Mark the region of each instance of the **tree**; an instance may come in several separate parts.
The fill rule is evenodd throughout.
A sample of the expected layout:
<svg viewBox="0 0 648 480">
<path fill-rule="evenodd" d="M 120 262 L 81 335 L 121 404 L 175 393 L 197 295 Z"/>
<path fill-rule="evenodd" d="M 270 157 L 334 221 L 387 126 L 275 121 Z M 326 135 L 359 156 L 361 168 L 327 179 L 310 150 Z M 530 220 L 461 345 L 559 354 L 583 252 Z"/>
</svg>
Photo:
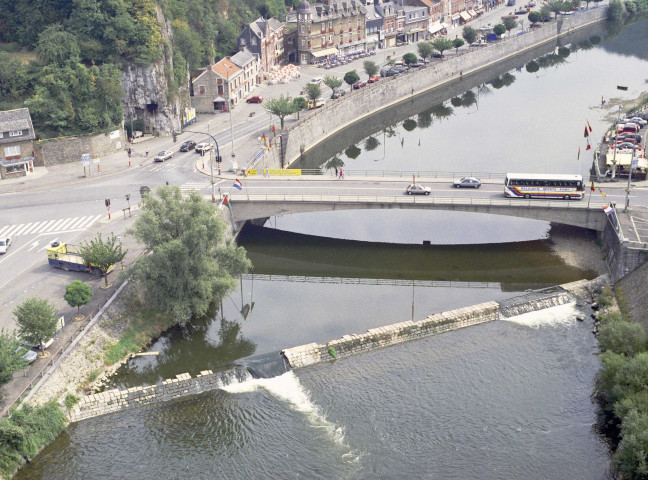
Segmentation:
<svg viewBox="0 0 648 480">
<path fill-rule="evenodd" d="M 418 60 L 417 56 L 413 53 L 410 52 L 403 55 L 403 60 L 406 65 L 409 65 L 413 63 L 416 63 Z"/>
<path fill-rule="evenodd" d="M 205 315 L 213 302 L 219 303 L 228 292 L 236 287 L 238 277 L 249 270 L 251 266 L 244 249 L 226 241 L 225 233 L 226 227 L 221 214 L 215 205 L 206 201 L 197 191 L 192 192 L 185 199 L 179 187 L 163 186 L 157 189 L 156 195 L 144 196 L 141 214 L 129 232 L 145 245 L 150 253 L 138 259 L 133 269 L 133 280 L 144 287 L 145 295 L 150 305 L 167 313 L 179 323 L 184 323 L 191 318 Z"/>
<path fill-rule="evenodd" d="M 346 73 L 343 78 L 345 82 L 346 83 L 350 86 L 351 86 L 356 82 L 360 80 L 359 76 L 355 70 L 353 70 Z"/>
<path fill-rule="evenodd" d="M 327 75 L 323 78 L 323 82 L 326 86 L 330 88 L 332 92 L 332 94 L 342 85 L 343 81 L 337 77 L 331 75 Z"/>
<path fill-rule="evenodd" d="M 76 280 L 66 286 L 66 291 L 64 298 L 71 307 L 77 307 L 77 315 L 80 311 L 80 307 L 88 303 L 92 297 L 93 294 L 91 286 L 78 280 Z"/>
<path fill-rule="evenodd" d="M 64 31 L 61 25 L 57 24 L 47 27 L 39 36 L 38 44 L 36 48 L 36 54 L 40 60 L 48 64 L 58 64 L 60 67 L 69 62 L 78 63 L 80 58 L 80 49 L 75 35 Z"/>
<path fill-rule="evenodd" d="M 621 20 L 625 14 L 625 10 L 624 3 L 620 0 L 610 0 L 608 10 L 608 20 L 615 21 Z"/>
<path fill-rule="evenodd" d="M 540 13 L 541 21 L 545 22 L 551 19 L 551 10 L 549 6 L 545 4 L 541 6 L 539 13 Z"/>
<path fill-rule="evenodd" d="M 510 16 L 506 16 L 502 18 L 502 20 L 503 24 L 507 31 L 509 32 L 513 29 L 518 26 L 518 21 L 514 18 Z"/>
<path fill-rule="evenodd" d="M 604 322 L 600 329 L 598 338 L 601 351 L 605 351 L 610 350 L 616 353 L 631 356 L 637 353 L 645 350 L 647 337 L 643 325 L 621 319 Z"/>
<path fill-rule="evenodd" d="M 282 95 L 278 98 L 271 98 L 266 101 L 263 105 L 264 109 L 270 113 L 279 117 L 281 129 L 285 128 L 284 127 L 284 121 L 285 117 L 294 113 L 295 113 L 294 107 L 294 103 L 287 97 Z"/>
<path fill-rule="evenodd" d="M 310 83 L 305 86 L 306 94 L 306 95 L 311 102 L 315 102 L 320 98 L 322 91 L 321 93 L 321 88 L 319 85 Z"/>
<path fill-rule="evenodd" d="M 363 68 L 365 73 L 370 77 L 375 75 L 378 73 L 379 69 L 378 65 L 374 62 L 369 60 L 367 60 L 363 62 Z"/>
<path fill-rule="evenodd" d="M 443 56 L 443 51 L 448 50 L 453 47 L 452 43 L 449 39 L 443 38 L 438 38 L 433 41 L 432 45 L 434 49 L 440 52 L 441 56 Z"/>
<path fill-rule="evenodd" d="M 22 345 L 21 341 L 12 335 L 7 333 L 3 328 L 0 332 L 0 387 L 13 379 L 13 372 L 27 365 L 27 361 L 23 357 L 26 350 Z"/>
<path fill-rule="evenodd" d="M 463 30 L 462 31 L 462 36 L 468 45 L 470 45 L 476 41 L 478 36 L 478 33 L 473 27 L 469 26 L 464 26 Z"/>
<path fill-rule="evenodd" d="M 294 110 L 298 115 L 298 120 L 299 118 L 299 113 L 303 110 L 307 108 L 308 108 L 308 104 L 305 98 L 300 96 L 293 99 L 293 106 Z"/>
<path fill-rule="evenodd" d="M 33 344 L 38 343 L 42 351 L 44 351 L 44 342 L 52 338 L 56 332 L 57 320 L 57 308 L 47 300 L 36 297 L 31 297 L 26 300 L 15 308 L 13 312 L 19 332 L 20 337 Z"/>
<path fill-rule="evenodd" d="M 356 159 L 360 154 L 361 153 L 361 149 L 355 145 L 352 145 L 345 150 L 345 154 L 348 158 L 352 159 Z"/>
<path fill-rule="evenodd" d="M 99 269 L 105 280 L 105 286 L 108 287 L 108 275 L 112 269 L 117 263 L 121 262 L 127 253 L 127 250 L 123 250 L 121 242 L 118 242 L 116 237 L 112 234 L 104 241 L 100 232 L 97 237 L 89 242 L 83 242 L 80 247 L 79 252 L 85 264 L 89 264 L 96 265 Z"/>
<path fill-rule="evenodd" d="M 526 66 L 526 71 L 530 73 L 534 73 L 538 72 L 540 67 L 538 63 L 538 62 L 531 60 Z"/>
<path fill-rule="evenodd" d="M 434 50 L 434 48 L 430 42 L 423 41 L 425 42 L 418 42 L 417 44 L 417 48 L 419 56 L 424 60 L 431 56 Z"/>
<path fill-rule="evenodd" d="M 557 18 L 558 14 L 562 12 L 563 10 L 563 1 L 561 0 L 552 0 L 547 3 L 547 5 L 552 13 L 554 13 L 555 17 L 553 18 Z"/>
<path fill-rule="evenodd" d="M 465 42 L 464 41 L 462 38 L 456 38 L 452 41 L 453 45 L 453 46 L 456 50 L 456 54 L 458 54 L 458 49 L 462 46 L 463 46 Z"/>
<path fill-rule="evenodd" d="M 528 15 L 528 19 L 532 26 L 539 22 L 541 20 L 541 16 L 539 12 L 537 11 L 530 11 Z"/>
<path fill-rule="evenodd" d="M 501 24 L 496 24 L 493 28 L 493 32 L 497 35 L 498 38 L 507 31 L 505 25 Z"/>
<path fill-rule="evenodd" d="M 324 165 L 325 170 L 339 169 L 345 166 L 344 162 L 337 155 L 327 161 Z"/>
</svg>

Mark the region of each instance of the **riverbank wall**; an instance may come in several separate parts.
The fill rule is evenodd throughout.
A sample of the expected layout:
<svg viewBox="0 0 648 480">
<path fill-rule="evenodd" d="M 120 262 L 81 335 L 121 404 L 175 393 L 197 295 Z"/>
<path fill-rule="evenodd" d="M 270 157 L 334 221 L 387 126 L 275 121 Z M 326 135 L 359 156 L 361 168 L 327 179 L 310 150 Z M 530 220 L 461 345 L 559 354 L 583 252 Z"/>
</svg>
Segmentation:
<svg viewBox="0 0 648 480">
<path fill-rule="evenodd" d="M 558 20 L 522 35 L 494 43 L 486 47 L 474 48 L 462 54 L 437 62 L 433 62 L 422 67 L 396 76 L 384 78 L 369 87 L 354 91 L 340 99 L 328 102 L 324 107 L 307 113 L 303 119 L 282 131 L 277 139 L 279 152 L 278 161 L 283 165 L 288 165 L 300 158 L 305 153 L 337 132 L 374 113 L 413 98 L 433 89 L 504 61 L 521 53 L 585 27 L 606 20 L 608 8 L 602 7 L 580 12 L 576 15 L 566 16 L 559 16 Z"/>
<path fill-rule="evenodd" d="M 283 350 L 282 355 L 294 369 L 331 361 L 398 344 L 511 316 L 564 304 L 577 300 L 592 300 L 595 295 L 605 284 L 607 280 L 604 276 L 590 281 L 583 280 L 540 291 L 529 292 L 504 302 L 489 302 L 445 312 L 435 313 L 420 321 L 407 321 L 372 329 L 361 335 L 348 335 L 323 345 L 314 343 Z M 102 415 L 160 403 L 221 388 L 229 384 L 242 382 L 252 378 L 248 370 L 241 366 L 221 372 L 204 371 L 194 377 L 187 373 L 180 374 L 173 378 L 154 385 L 111 390 L 83 397 L 70 411 L 69 418 L 72 423 Z"/>
</svg>

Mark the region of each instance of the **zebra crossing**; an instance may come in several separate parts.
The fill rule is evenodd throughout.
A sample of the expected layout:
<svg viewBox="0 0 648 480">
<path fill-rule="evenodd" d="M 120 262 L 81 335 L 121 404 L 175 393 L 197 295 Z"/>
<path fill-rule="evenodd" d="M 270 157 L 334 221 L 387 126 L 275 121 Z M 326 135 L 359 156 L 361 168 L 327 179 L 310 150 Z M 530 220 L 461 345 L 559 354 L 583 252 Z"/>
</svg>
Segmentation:
<svg viewBox="0 0 648 480">
<path fill-rule="evenodd" d="M 149 172 L 159 172 L 161 171 L 168 172 L 176 170 L 183 166 L 176 163 L 156 162 L 143 166 L 142 170 Z"/>
<path fill-rule="evenodd" d="M 192 190 L 196 190 L 201 191 L 210 188 L 210 183 L 204 182 L 191 182 L 180 185 L 179 187 L 183 195 L 188 195 Z"/>
<path fill-rule="evenodd" d="M 12 225 L 0 226 L 0 237 L 13 237 L 23 235 L 29 235 L 51 233 L 68 231 L 85 230 L 94 224 L 103 215 L 89 215 L 91 216 L 70 217 L 62 219 L 48 220 L 43 221 Z"/>
</svg>

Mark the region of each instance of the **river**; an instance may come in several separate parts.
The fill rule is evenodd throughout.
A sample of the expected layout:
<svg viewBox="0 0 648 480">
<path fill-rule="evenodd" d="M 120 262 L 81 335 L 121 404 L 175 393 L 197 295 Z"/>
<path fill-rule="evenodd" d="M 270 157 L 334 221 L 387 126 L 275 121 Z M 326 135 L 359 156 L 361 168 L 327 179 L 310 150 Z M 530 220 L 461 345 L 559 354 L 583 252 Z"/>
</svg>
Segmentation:
<svg viewBox="0 0 648 480">
<path fill-rule="evenodd" d="M 590 322 L 576 322 L 576 307 L 569 305 L 457 331 L 333 363 L 252 381 L 156 407 L 101 417 L 73 425 L 16 476 L 21 479 L 120 478 L 367 478 L 608 479 L 608 448 L 596 429 L 596 409 L 591 399 L 598 362 Z M 247 356 L 264 355 L 299 344 L 328 341 L 343 335 L 488 300 L 503 300 L 524 290 L 596 275 L 586 264 L 571 264 L 555 252 L 560 239 L 579 236 L 541 222 L 500 221 L 452 214 L 419 215 L 402 222 L 398 218 L 360 213 L 345 218 L 308 215 L 271 219 L 265 227 L 240 237 L 256 268 L 211 317 L 166 334 L 151 347 L 161 355 L 131 360 L 112 381 L 114 385 L 135 385 L 207 369 L 225 369 Z M 616 84 L 628 84 L 628 99 L 646 87 L 637 72 L 648 71 L 648 59 L 630 51 L 648 29 L 646 19 L 611 37 L 599 32 L 601 41 L 571 53 L 564 62 L 529 74 L 523 65 L 514 82 L 480 95 L 479 108 L 458 107 L 448 120 L 435 119 L 429 128 L 394 126 L 396 134 L 379 147 L 344 159 L 348 169 L 367 169 L 374 164 L 391 162 L 389 168 L 453 170 L 458 159 L 473 159 L 482 171 L 537 170 L 564 167 L 564 172 L 578 172 L 577 148 L 583 141 L 583 126 L 588 119 L 599 136 L 614 110 L 600 110 L 601 94 L 614 104 Z M 372 157 L 384 147 L 385 159 L 375 163 Z M 581 172 L 590 168 L 582 156 Z M 434 166 L 419 163 L 434 157 Z M 473 133 L 469 143 L 461 132 Z"/>
</svg>

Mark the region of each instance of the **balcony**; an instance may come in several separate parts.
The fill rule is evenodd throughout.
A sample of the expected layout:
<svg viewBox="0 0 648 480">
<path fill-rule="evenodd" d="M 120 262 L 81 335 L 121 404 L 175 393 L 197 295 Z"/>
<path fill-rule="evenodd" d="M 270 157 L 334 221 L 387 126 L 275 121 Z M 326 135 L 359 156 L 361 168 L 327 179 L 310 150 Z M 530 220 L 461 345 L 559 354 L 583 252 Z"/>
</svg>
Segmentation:
<svg viewBox="0 0 648 480">
<path fill-rule="evenodd" d="M 340 33 L 339 31 L 340 34 L 344 33 L 344 29 L 340 29 Z"/>
<path fill-rule="evenodd" d="M 354 29 L 351 27 L 349 27 L 349 31 L 352 31 Z"/>
<path fill-rule="evenodd" d="M 331 26 L 328 30 L 329 32 L 333 32 L 334 30 Z"/>
</svg>

